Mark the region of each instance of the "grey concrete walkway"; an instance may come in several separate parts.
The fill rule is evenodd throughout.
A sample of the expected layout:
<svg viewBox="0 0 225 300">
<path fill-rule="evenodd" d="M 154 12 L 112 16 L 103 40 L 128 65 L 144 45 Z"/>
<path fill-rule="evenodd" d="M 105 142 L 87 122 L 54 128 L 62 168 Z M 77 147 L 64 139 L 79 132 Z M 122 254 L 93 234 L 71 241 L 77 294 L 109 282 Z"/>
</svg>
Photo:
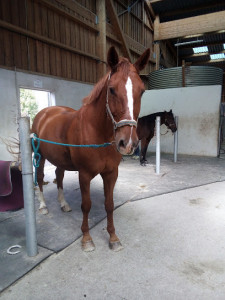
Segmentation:
<svg viewBox="0 0 225 300">
<path fill-rule="evenodd" d="M 0 281 L 0 286 L 7 274 L 7 265 L 11 273 L 19 268 L 23 271 L 14 281 L 20 277 L 14 284 L 5 282 L 3 287 L 8 287 L 0 295 L 0 299 L 94 299 L 182 299 L 225 299 L 225 198 L 224 194 L 225 186 L 225 160 L 215 158 L 179 157 L 179 162 L 174 164 L 170 156 L 163 156 L 160 176 L 154 173 L 154 165 L 143 168 L 135 160 L 127 159 L 121 163 L 119 177 L 115 190 L 115 227 L 125 249 L 117 254 L 108 249 L 108 237 L 103 202 L 102 183 L 97 176 L 92 183 L 93 206 L 90 221 L 92 228 L 91 233 L 96 246 L 96 251 L 91 253 L 82 253 L 80 245 L 80 232 L 81 216 L 80 207 L 76 208 L 80 198 L 77 192 L 76 174 L 70 173 L 66 175 L 65 185 L 66 197 L 71 203 L 74 212 L 65 215 L 61 212 L 56 201 L 49 201 L 49 216 L 37 216 L 38 241 L 40 254 L 35 258 L 29 258 L 23 253 L 12 261 L 6 258 L 4 246 L 0 253 L 1 264 Z M 7 229 L 4 224 L 12 222 L 18 227 L 21 211 L 13 217 L 3 217 L 0 221 L 0 228 Z M 50 183 L 46 186 L 47 198 L 56 198 L 55 185 Z M 50 168 L 46 175 L 46 180 L 52 180 L 54 169 Z M 10 236 L 9 246 L 15 242 L 14 235 Z M 74 205 L 74 191 L 76 196 Z M 74 185 L 71 191 L 72 181 Z"/>
<path fill-rule="evenodd" d="M 115 221 L 118 233 L 125 247 L 123 251 L 114 253 L 108 249 L 108 236 L 105 229 L 106 224 L 105 219 L 92 229 L 91 233 L 96 244 L 96 251 L 91 253 L 82 253 L 80 246 L 80 239 L 61 252 L 53 255 L 7 290 L 1 296 L 2 300 L 15 299 L 19 300 L 30 299 L 114 299 L 198 299 L 224 299 L 225 295 L 225 201 L 224 193 L 225 182 L 221 182 L 159 196 L 148 198 L 144 200 L 126 203 L 115 211 Z"/>
</svg>

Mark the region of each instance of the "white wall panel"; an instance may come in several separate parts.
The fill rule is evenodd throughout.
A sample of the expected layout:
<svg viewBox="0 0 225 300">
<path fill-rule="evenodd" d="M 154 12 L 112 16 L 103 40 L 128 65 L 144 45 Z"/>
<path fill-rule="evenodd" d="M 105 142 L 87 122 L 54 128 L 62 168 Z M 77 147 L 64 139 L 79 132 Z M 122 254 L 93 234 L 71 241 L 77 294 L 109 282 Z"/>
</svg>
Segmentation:
<svg viewBox="0 0 225 300">
<path fill-rule="evenodd" d="M 215 86 L 207 86 L 154 90 L 148 90 L 143 94 L 140 117 L 146 115 L 172 109 L 174 114 L 179 117 L 178 146 L 178 154 L 198 155 L 207 156 L 217 156 L 218 152 L 218 139 L 219 119 L 219 115 L 221 96 L 221 85 Z M 170 132 L 165 135 L 161 135 L 161 151 L 167 153 L 173 153 L 173 134 Z M 154 138 L 150 144 L 148 151 L 153 152 L 155 151 Z M 163 124 L 160 129 L 162 134 L 166 132 L 166 129 Z"/>
</svg>

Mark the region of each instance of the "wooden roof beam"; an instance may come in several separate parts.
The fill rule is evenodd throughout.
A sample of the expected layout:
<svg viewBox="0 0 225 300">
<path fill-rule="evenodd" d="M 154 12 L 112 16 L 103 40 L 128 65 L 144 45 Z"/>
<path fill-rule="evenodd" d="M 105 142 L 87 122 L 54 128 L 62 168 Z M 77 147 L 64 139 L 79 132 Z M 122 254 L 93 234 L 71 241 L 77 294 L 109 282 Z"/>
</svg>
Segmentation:
<svg viewBox="0 0 225 300">
<path fill-rule="evenodd" d="M 221 50 L 223 51 L 211 52 L 207 52 L 197 53 L 189 55 L 182 55 L 183 60 L 184 59 L 189 58 L 195 58 L 200 57 L 207 56 L 215 54 L 218 54 L 225 53 L 225 50 Z"/>
<path fill-rule="evenodd" d="M 172 39 L 176 38 L 180 38 L 188 36 L 193 36 L 197 35 L 211 32 L 224 31 L 225 25 L 225 11 L 221 11 L 219 12 L 192 17 L 179 20 L 160 23 L 159 19 L 156 18 L 154 24 L 154 40 L 156 41 Z"/>
<path fill-rule="evenodd" d="M 224 63 L 224 59 L 219 59 L 215 60 L 210 60 L 202 62 L 191 62 L 191 65 L 198 65 L 213 64 L 220 63 Z"/>
<path fill-rule="evenodd" d="M 98 17 L 98 22 L 97 27 L 99 31 L 99 33 L 97 36 L 97 41 L 98 47 L 96 48 L 97 52 L 97 54 L 100 58 L 101 62 L 97 65 L 98 70 L 97 71 L 98 79 L 99 79 L 104 76 L 104 75 L 106 72 L 107 56 L 106 41 L 106 21 L 105 23 L 106 17 L 106 13 L 105 0 L 97 0 L 96 3 L 96 13 Z"/>
<path fill-rule="evenodd" d="M 153 22 L 151 18 L 152 16 L 148 5 L 145 1 L 144 3 L 144 7 L 149 21 L 150 27 L 151 30 L 154 31 L 154 26 Z"/>
<path fill-rule="evenodd" d="M 121 41 L 123 48 L 125 56 L 131 61 L 132 61 L 130 51 L 127 45 L 125 37 L 119 21 L 114 5 L 112 0 L 106 0 L 106 4 L 108 9 L 107 10 L 110 20 L 111 23 L 115 30 L 117 35 Z"/>
<path fill-rule="evenodd" d="M 180 44 L 179 49 L 182 48 L 182 50 L 185 49 L 198 47 L 207 46 L 223 45 L 224 43 L 224 41 L 218 42 L 219 41 L 213 42 L 204 42 L 206 41 L 202 42 L 198 44 L 187 44 L 181 45 Z"/>
<path fill-rule="evenodd" d="M 149 0 L 150 3 L 159 3 L 165 1 L 163 0 Z"/>
<path fill-rule="evenodd" d="M 170 11 L 168 11 L 160 13 L 160 17 L 162 18 L 172 16 L 174 17 L 175 16 L 179 19 L 177 16 L 186 14 L 187 13 L 193 13 L 197 11 L 198 10 L 208 9 L 212 9 L 217 8 L 218 11 L 218 6 L 220 6 L 224 5 L 224 0 L 219 0 L 217 1 L 213 0 L 215 1 L 212 3 L 205 4 L 205 3 L 201 5 L 193 5 L 192 7 L 188 8 L 177 9 Z M 223 8 L 219 9 L 222 10 L 223 10 Z"/>
<path fill-rule="evenodd" d="M 155 17 L 155 13 L 150 2 L 151 1 L 147 1 L 147 3 L 145 0 L 144 4 L 147 5 L 150 12 L 152 18 L 155 19 L 156 15 Z"/>
</svg>

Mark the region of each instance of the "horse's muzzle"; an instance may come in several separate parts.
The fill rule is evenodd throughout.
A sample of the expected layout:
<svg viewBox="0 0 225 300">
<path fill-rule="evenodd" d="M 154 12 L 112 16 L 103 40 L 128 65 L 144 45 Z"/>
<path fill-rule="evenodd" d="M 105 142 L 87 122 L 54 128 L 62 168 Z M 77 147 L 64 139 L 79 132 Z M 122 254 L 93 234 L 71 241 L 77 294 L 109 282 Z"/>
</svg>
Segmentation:
<svg viewBox="0 0 225 300">
<path fill-rule="evenodd" d="M 117 150 L 123 155 L 132 155 L 136 149 L 138 145 L 139 141 L 136 130 L 136 127 L 134 126 L 123 126 L 125 127 L 118 128 L 115 132 L 115 139 Z"/>
<path fill-rule="evenodd" d="M 123 155 L 132 155 L 136 149 L 138 145 L 139 140 L 138 139 L 134 141 L 129 140 L 128 142 L 124 139 L 120 139 L 117 145 L 117 150 Z"/>
<path fill-rule="evenodd" d="M 170 128 L 173 133 L 175 133 L 177 131 L 177 127 L 175 126 L 173 126 Z"/>
</svg>

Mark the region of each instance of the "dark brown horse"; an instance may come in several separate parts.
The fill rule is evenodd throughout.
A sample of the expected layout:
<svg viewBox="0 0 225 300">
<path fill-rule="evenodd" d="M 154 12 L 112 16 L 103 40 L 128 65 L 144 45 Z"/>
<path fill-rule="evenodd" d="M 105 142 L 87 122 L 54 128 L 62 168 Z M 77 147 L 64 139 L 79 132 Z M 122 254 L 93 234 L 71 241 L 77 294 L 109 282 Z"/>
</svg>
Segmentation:
<svg viewBox="0 0 225 300">
<path fill-rule="evenodd" d="M 91 208 L 90 187 L 90 182 L 97 174 L 101 175 L 104 185 L 105 203 L 105 207 L 107 214 L 107 229 L 110 236 L 109 244 L 110 248 L 116 251 L 120 250 L 122 247 L 118 237 L 115 233 L 113 218 L 114 205 L 113 200 L 113 191 L 118 175 L 118 166 L 121 160 L 122 155 L 132 155 L 138 143 L 138 139 L 136 129 L 138 116 L 140 111 L 141 97 L 144 91 L 144 85 L 139 76 L 139 71 L 143 69 L 148 61 L 150 52 L 149 48 L 142 54 L 135 64 L 131 64 L 126 58 L 119 58 L 115 48 L 111 47 L 109 50 L 107 60 L 110 70 L 96 85 L 88 97 L 83 100 L 84 105 L 77 111 L 67 107 L 48 107 L 39 112 L 35 118 L 33 123 L 32 132 L 37 134 L 38 138 L 61 143 L 73 145 L 86 145 L 95 144 L 97 145 L 109 142 L 113 144 L 107 147 L 93 148 L 87 147 L 83 148 L 55 145 L 40 141 L 40 149 L 41 159 L 37 174 L 37 179 L 40 190 L 39 196 L 40 206 L 40 211 L 45 214 L 48 212 L 43 195 L 44 164 L 46 159 L 56 166 L 56 177 L 58 192 L 58 199 L 63 211 L 69 211 L 71 210 L 63 195 L 63 179 L 65 170 L 75 170 L 79 171 L 79 180 L 82 199 L 82 203 L 81 207 L 83 214 L 83 220 L 81 228 L 83 233 L 82 244 L 83 251 L 92 251 L 95 247 L 89 232 L 88 215 Z"/>
<path fill-rule="evenodd" d="M 138 123 L 137 132 L 138 136 L 141 141 L 141 145 L 140 162 L 142 166 L 145 166 L 147 162 L 146 158 L 146 154 L 148 146 L 150 142 L 154 135 L 155 129 L 155 121 L 157 116 L 161 116 L 161 125 L 164 124 L 174 133 L 177 129 L 174 117 L 172 110 L 168 111 L 170 112 L 163 111 L 165 112 L 160 112 L 152 114 L 139 118 Z"/>
</svg>

